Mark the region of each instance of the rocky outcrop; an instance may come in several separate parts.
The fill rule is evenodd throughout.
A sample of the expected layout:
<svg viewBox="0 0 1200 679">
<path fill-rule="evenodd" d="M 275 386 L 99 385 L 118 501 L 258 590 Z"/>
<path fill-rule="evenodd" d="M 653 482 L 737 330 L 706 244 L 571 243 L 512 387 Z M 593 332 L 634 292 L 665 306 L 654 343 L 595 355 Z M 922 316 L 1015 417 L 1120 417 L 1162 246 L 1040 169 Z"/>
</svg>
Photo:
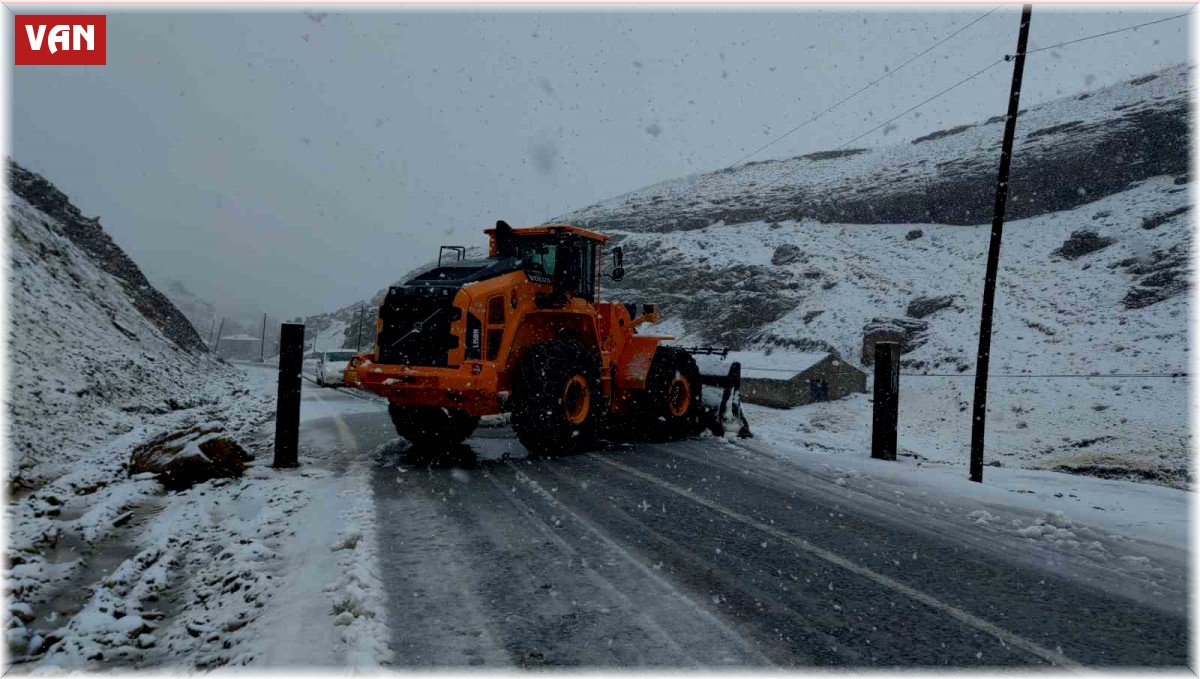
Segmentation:
<svg viewBox="0 0 1200 679">
<path fill-rule="evenodd" d="M 901 354 L 909 353 L 926 343 L 929 326 L 927 321 L 903 317 L 876 317 L 867 322 L 863 328 L 863 345 L 861 361 L 864 365 L 874 365 L 874 345 L 879 342 L 899 342 Z"/>
<path fill-rule="evenodd" d="M 39 210 L 62 223 L 64 235 L 87 254 L 101 269 L 124 283 L 125 291 L 137 309 L 179 347 L 189 351 L 202 352 L 208 351 L 199 335 L 182 313 L 160 292 L 147 279 L 139 268 L 102 228 L 99 218 L 86 218 L 69 198 L 42 176 L 23 168 L 10 158 L 8 162 L 8 175 L 10 190 Z"/>
<path fill-rule="evenodd" d="M 793 244 L 782 244 L 775 249 L 771 261 L 773 265 L 785 265 L 794 263 L 800 260 L 802 256 L 802 252 L 799 247 Z"/>
<path fill-rule="evenodd" d="M 1125 309 L 1141 309 L 1184 292 L 1189 288 L 1188 273 L 1188 252 L 1178 244 L 1166 249 L 1155 248 L 1147 258 L 1129 258 L 1118 262 L 1112 266 L 1125 268 L 1129 273 L 1136 277 L 1133 285 L 1122 300 Z"/>
<path fill-rule="evenodd" d="M 218 425 L 196 425 L 187 429 L 166 433 L 153 438 L 132 449 L 129 466 L 129 474 L 152 473 L 169 490 L 180 490 L 213 478 L 239 477 L 243 473 L 246 463 L 253 458 Z"/>
<path fill-rule="evenodd" d="M 926 317 L 943 309 L 953 306 L 958 297 L 954 295 L 946 295 L 942 296 L 918 297 L 912 300 L 907 307 L 906 312 L 907 316 L 918 319 Z"/>
<path fill-rule="evenodd" d="M 1186 206 L 1153 215 L 1144 219 L 1141 227 L 1146 230 L 1153 230 L 1179 216 L 1186 213 L 1190 210 L 1190 206 Z"/>
<path fill-rule="evenodd" d="M 1072 232 L 1070 236 L 1053 254 L 1070 260 L 1074 260 L 1107 247 L 1117 241 L 1113 238 L 1100 236 L 1096 231 L 1088 229 L 1081 229 Z"/>
</svg>

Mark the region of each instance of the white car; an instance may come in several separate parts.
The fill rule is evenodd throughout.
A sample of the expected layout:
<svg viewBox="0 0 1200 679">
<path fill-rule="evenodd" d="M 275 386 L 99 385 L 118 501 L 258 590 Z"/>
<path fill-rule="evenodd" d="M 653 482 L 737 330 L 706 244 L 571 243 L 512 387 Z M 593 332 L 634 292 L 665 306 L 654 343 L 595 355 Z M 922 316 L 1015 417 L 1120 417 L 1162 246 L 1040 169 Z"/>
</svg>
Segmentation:
<svg viewBox="0 0 1200 679">
<path fill-rule="evenodd" d="M 354 353 L 350 351 L 329 351 L 320 352 L 315 365 L 315 380 L 318 385 L 322 386 L 344 384 L 343 373 Z"/>
</svg>

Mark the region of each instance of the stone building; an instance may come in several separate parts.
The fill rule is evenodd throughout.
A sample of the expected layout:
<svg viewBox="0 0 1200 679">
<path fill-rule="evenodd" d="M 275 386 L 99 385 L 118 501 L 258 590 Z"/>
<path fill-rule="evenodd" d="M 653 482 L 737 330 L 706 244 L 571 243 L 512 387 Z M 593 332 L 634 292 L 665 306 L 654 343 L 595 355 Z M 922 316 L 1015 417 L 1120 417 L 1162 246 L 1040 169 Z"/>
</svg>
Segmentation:
<svg viewBox="0 0 1200 679">
<path fill-rule="evenodd" d="M 761 351 L 732 351 L 726 357 L 700 355 L 695 357 L 703 374 L 727 374 L 730 366 L 735 361 L 740 363 L 742 378 L 741 397 L 744 402 L 775 407 L 790 407 L 843 398 L 852 394 L 866 392 L 866 373 L 854 366 L 847 363 L 834 352 L 793 352 L 778 350 L 768 353 Z"/>
</svg>

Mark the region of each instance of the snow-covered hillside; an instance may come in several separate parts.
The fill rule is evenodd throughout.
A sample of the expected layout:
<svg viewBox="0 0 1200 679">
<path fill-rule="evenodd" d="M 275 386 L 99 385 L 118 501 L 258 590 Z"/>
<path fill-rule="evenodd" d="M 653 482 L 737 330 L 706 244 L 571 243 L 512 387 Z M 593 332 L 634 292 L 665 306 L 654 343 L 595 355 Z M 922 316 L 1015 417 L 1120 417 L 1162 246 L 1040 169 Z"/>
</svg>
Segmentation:
<svg viewBox="0 0 1200 679">
<path fill-rule="evenodd" d="M 262 662 L 280 665 L 296 661 L 295 639 L 304 638 L 304 657 L 329 665 L 374 663 L 387 652 L 378 641 L 384 623 L 371 602 L 380 599 L 373 575 L 370 490 L 361 474 L 332 476 L 305 456 L 300 470 L 270 470 L 268 427 L 274 411 L 275 375 L 270 369 L 237 369 L 193 344 L 194 333 L 168 299 L 144 282 L 141 272 L 99 228 L 98 220 L 86 220 L 51 183 L 14 165 L 6 212 L 10 237 L 9 260 L 9 501 L 6 512 L 5 590 L 8 598 L 5 632 L 9 662 L 26 669 L 168 666 L 200 669 Z M 152 472 L 129 476 L 130 451 L 150 438 L 200 424 L 218 425 L 258 456 L 244 479 L 212 479 L 180 492 L 167 492 Z M 68 219 L 68 224 L 36 206 L 33 200 Z M 299 521 L 310 527 L 305 532 L 287 531 Z M 307 418 L 329 415 L 308 407 Z M 360 401 L 361 408 L 378 413 L 376 405 Z"/>
<path fill-rule="evenodd" d="M 754 161 L 718 171 L 662 182 L 555 218 L 601 230 L 654 232 L 702 228 L 717 223 L 815 219 L 824 222 L 872 224 L 921 222 L 970 225 L 990 222 L 1003 122 L 1003 114 L 979 123 L 937 131 L 903 143 L 875 148 L 839 148 L 840 138 L 828 140 L 832 149 L 789 159 Z M 1185 174 L 1189 166 L 1189 136 L 1190 66 L 1180 65 L 1115 85 L 1038 105 L 1019 114 L 1008 214 L 1016 219 L 1072 208 L 1124 189 L 1129 183 L 1155 176 Z M 845 138 L 860 131 L 850 127 Z"/>
<path fill-rule="evenodd" d="M 832 349 L 859 366 L 865 329 L 897 328 L 907 335 L 902 365 L 911 376 L 903 379 L 901 447 L 918 459 L 962 463 L 966 456 L 979 311 L 1001 124 L 991 121 L 856 154 L 755 163 L 730 171 L 659 184 L 562 217 L 610 233 L 625 247 L 627 276 L 612 294 L 622 300 L 661 302 L 665 329 L 677 333 L 683 343 L 765 348 Z M 1172 374 L 1188 372 L 1187 302 L 1192 217 L 1187 169 L 1189 68 L 1180 66 L 1109 88 L 1037 106 L 1019 117 L 1013 180 L 1016 203 L 1006 227 L 996 307 L 990 386 L 989 458 L 997 464 L 1043 467 L 1184 486 L 1189 480 L 1186 377 L 1076 377 L 1097 374 Z M 805 408 L 803 413 L 761 413 L 801 440 L 813 438 L 804 431 L 841 436 L 841 449 L 858 450 L 869 444 L 869 405 L 866 398 Z M 792 171 L 797 174 L 760 193 L 759 188 Z"/>
<path fill-rule="evenodd" d="M 9 276 L 11 326 L 9 338 L 10 481 L 17 486 L 39 486 L 91 453 L 91 447 L 138 428 L 148 417 L 201 405 L 216 396 L 207 388 L 224 380 L 228 390 L 234 389 L 236 373 L 195 346 L 190 326 L 173 338 L 153 319 L 183 317 L 155 291 L 158 308 L 147 315 L 145 301 L 152 298 L 145 289 L 132 294 L 129 280 L 115 277 L 69 236 L 67 225 L 32 205 L 24 195 L 26 185 L 14 181 L 7 205 L 10 241 Z"/>
<path fill-rule="evenodd" d="M 214 328 L 214 323 L 219 321 L 215 306 L 211 303 L 195 294 L 180 281 L 175 279 L 168 279 L 163 286 L 163 292 L 173 304 L 181 312 L 196 331 L 207 342 Z"/>
</svg>

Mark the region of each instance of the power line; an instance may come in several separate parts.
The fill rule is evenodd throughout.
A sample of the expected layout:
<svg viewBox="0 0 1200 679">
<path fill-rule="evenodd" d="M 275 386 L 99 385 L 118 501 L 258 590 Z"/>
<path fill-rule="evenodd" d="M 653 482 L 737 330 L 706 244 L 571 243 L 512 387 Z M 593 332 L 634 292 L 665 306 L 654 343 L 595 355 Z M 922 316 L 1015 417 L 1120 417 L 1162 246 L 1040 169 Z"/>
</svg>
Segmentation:
<svg viewBox="0 0 1200 679">
<path fill-rule="evenodd" d="M 1070 374 L 1065 373 L 1053 374 L 1027 374 L 1023 373 L 1009 374 L 990 374 L 989 377 L 1000 378 L 1129 378 L 1181 378 L 1191 376 L 1186 372 L 1175 372 L 1173 373 L 1144 373 Z M 974 373 L 900 373 L 902 377 L 975 377 Z M 774 372 L 794 374 L 800 372 L 794 369 L 758 367 L 743 364 L 742 369 L 745 371 Z"/>
<path fill-rule="evenodd" d="M 837 146 L 833 150 L 839 150 L 865 137 L 892 122 L 913 112 L 972 80 L 1005 61 L 1005 59 L 1001 58 L 968 76 L 899 114 L 881 123 L 861 134 Z M 786 179 L 794 176 L 799 172 L 799 168 L 791 172 L 784 174 L 760 188 L 760 192 Z"/>
<path fill-rule="evenodd" d="M 1200 2 L 1197 2 L 1192 5 L 1187 12 L 1180 14 L 1156 20 L 1079 38 L 1044 47 L 1041 47 L 1026 51 L 1026 55 L 1057 48 L 1069 45 L 1140 28 L 1181 18 L 1188 16 Z M 1009 60 L 1015 55 L 1005 55 L 1005 61 Z"/>
<path fill-rule="evenodd" d="M 846 142 L 835 148 L 837 150 L 857 141 L 890 123 L 922 107 L 958 87 L 963 85 L 1003 62 L 1005 59 L 999 59 L 927 99 L 903 112 L 883 122 L 860 135 Z"/>
<path fill-rule="evenodd" d="M 820 112 L 731 164 L 727 167 L 734 167 L 751 158 L 825 115 L 831 112 L 850 100 L 898 72 L 905 67 L 925 55 L 1000 9 L 1004 5 L 1000 5 L 962 26 L 923 51 L 910 58 L 899 65 L 888 70 L 885 74 Z"/>
<path fill-rule="evenodd" d="M 1110 374 L 990 374 L 989 378 L 1125 378 L 1178 378 L 1189 377 L 1190 373 L 1182 372 L 1176 373 L 1130 373 L 1120 374 L 1116 373 Z M 910 377 L 974 377 L 974 373 L 901 373 L 901 376 Z"/>
</svg>

